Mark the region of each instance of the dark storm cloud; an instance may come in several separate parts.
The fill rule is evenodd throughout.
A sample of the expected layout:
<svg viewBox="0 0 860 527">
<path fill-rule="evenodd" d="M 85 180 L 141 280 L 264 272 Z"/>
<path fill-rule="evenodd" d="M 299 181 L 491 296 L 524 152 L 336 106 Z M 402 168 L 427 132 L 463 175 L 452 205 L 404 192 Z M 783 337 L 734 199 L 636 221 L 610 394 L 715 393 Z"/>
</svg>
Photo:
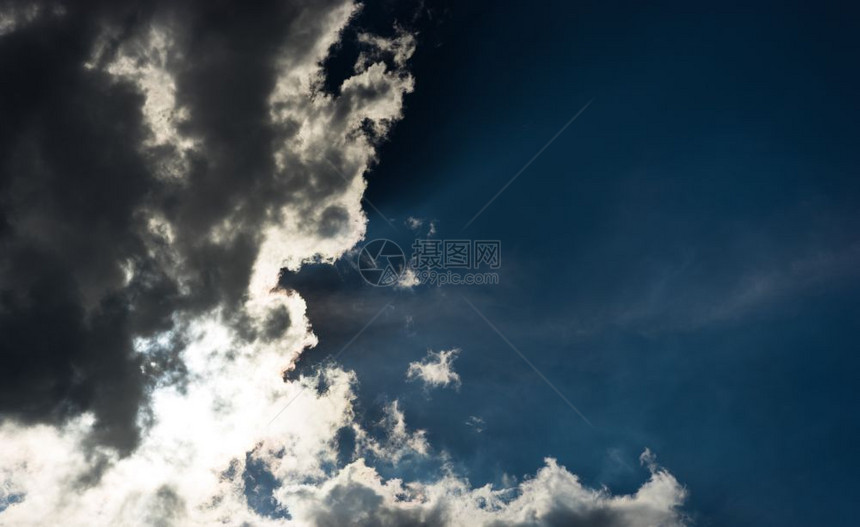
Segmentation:
<svg viewBox="0 0 860 527">
<path fill-rule="evenodd" d="M 56 420 L 88 408 L 98 414 L 105 440 L 125 450 L 135 444 L 134 412 L 143 394 L 143 379 L 131 351 L 129 307 L 121 289 L 122 273 L 117 263 L 140 250 L 134 211 L 153 186 L 135 146 L 143 137 L 140 114 L 141 96 L 128 86 L 111 84 L 104 75 L 85 73 L 82 68 L 96 31 L 83 17 L 70 12 L 68 17 L 37 22 L 0 40 L 0 70 L 7 72 L 0 87 L 0 110 L 4 123 L 0 137 L 0 201 L 7 226 L 0 240 L 0 320 L 3 366 L 0 371 L 0 412 L 27 420 Z"/>
<path fill-rule="evenodd" d="M 276 145 L 294 136 L 299 127 L 293 122 L 272 123 L 269 104 L 284 47 L 299 57 L 317 42 L 306 35 L 320 32 L 336 2 L 269 2 L 249 4 L 203 1 L 155 4 L 100 2 L 57 4 L 0 4 L 0 13 L 39 12 L 32 20 L 14 16 L 14 30 L 0 38 L 0 251 L 0 415 L 28 422 L 58 423 L 85 410 L 97 416 L 98 441 L 128 452 L 138 441 L 137 413 L 151 384 L 181 378 L 180 338 L 143 367 L 133 339 L 167 330 L 193 314 L 221 305 L 228 313 L 241 306 L 261 240 L 261 224 L 278 217 L 280 205 L 293 200 L 309 218 L 319 201 L 343 193 L 349 182 L 338 170 L 353 176 L 360 166 L 349 166 L 334 146 L 310 165 L 287 158 L 280 169 L 272 161 Z M 176 102 L 189 112 L 178 131 L 198 142 L 187 154 L 188 171 L 183 181 L 172 181 L 158 175 L 180 155 L 173 144 L 147 144 L 153 138 L 144 116 L 145 93 L 132 82 L 109 75 L 105 69 L 126 43 L 135 43 L 159 23 L 173 28 L 173 46 L 164 63 L 176 80 Z M 336 236 L 346 228 L 350 215 L 339 206 L 328 206 L 314 232 L 322 236 Z M 373 101 L 385 87 L 371 84 L 349 91 L 342 104 L 344 119 L 361 100 Z M 290 323 L 285 313 L 272 313 L 261 336 L 274 339 Z M 149 222 L 155 212 L 173 227 L 170 233 L 154 230 Z"/>
</svg>

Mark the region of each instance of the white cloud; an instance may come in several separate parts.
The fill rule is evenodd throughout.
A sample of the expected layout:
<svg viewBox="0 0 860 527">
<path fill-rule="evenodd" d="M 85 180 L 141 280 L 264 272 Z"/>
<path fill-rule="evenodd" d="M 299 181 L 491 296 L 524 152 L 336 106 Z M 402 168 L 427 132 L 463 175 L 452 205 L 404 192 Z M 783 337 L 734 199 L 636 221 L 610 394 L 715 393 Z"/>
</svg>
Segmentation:
<svg viewBox="0 0 860 527">
<path fill-rule="evenodd" d="M 414 80 L 405 69 L 405 61 L 414 47 L 414 40 L 401 34 L 397 39 L 406 41 L 397 44 L 398 68 L 390 71 L 382 61 L 373 61 L 363 55 L 357 64 L 355 74 L 344 81 L 337 97 L 321 93 L 315 88 L 323 81 L 319 65 L 339 36 L 340 31 L 357 9 L 352 3 L 341 9 L 335 9 L 320 22 L 327 30 L 318 45 L 309 48 L 300 65 L 287 44 L 283 62 L 284 66 L 270 99 L 272 121 L 276 125 L 294 130 L 294 135 L 275 152 L 275 160 L 283 178 L 295 177 L 295 173 L 318 172 L 334 178 L 346 178 L 350 183 L 342 194 L 329 197 L 322 202 L 308 198 L 304 203 L 311 210 L 296 210 L 295 202 L 281 209 L 278 222 L 271 223 L 264 231 L 264 238 L 252 281 L 252 290 L 264 289 L 281 267 L 296 269 L 308 261 L 334 261 L 363 238 L 367 219 L 360 204 L 366 185 L 363 174 L 375 159 L 375 148 L 368 138 L 355 133 L 363 124 L 370 123 L 376 134 L 385 136 L 393 124 L 402 118 L 403 96 L 413 90 Z M 329 210 L 341 211 L 343 218 L 336 232 L 320 235 L 317 231 L 321 217 Z M 377 38 L 371 41 L 384 52 L 386 40 Z M 309 214 L 313 221 L 305 221 Z"/>
<path fill-rule="evenodd" d="M 410 268 L 406 268 L 401 275 L 394 287 L 397 289 L 411 289 L 421 283 L 418 276 L 414 270 Z"/>
<path fill-rule="evenodd" d="M 407 379 L 419 379 L 428 387 L 445 387 L 452 386 L 457 389 L 461 383 L 459 375 L 453 369 L 453 361 L 460 352 L 459 348 L 437 352 L 429 350 L 427 356 L 419 362 L 414 362 L 410 363 L 407 371 Z"/>
<path fill-rule="evenodd" d="M 370 454 L 382 461 L 393 464 L 400 463 L 406 456 L 426 456 L 430 451 L 430 446 L 426 438 L 426 432 L 422 430 L 411 431 L 407 428 L 405 415 L 399 406 L 399 402 L 396 400 L 385 407 L 383 420 L 379 424 L 385 432 L 383 441 L 376 440 L 358 426 L 354 427 L 357 440 L 357 454 L 363 456 Z"/>
<path fill-rule="evenodd" d="M 659 469 L 652 471 L 650 479 L 633 494 L 615 496 L 605 489 L 591 489 L 582 485 L 578 478 L 552 459 L 547 459 L 543 468 L 533 477 L 512 488 L 496 489 L 489 486 L 473 488 L 467 480 L 450 475 L 431 483 L 406 482 L 396 479 L 385 481 L 361 459 L 351 464 L 321 485 L 297 488 L 281 497 L 299 524 L 323 527 L 345 525 L 363 526 L 380 525 L 396 527 L 411 525 L 496 527 L 570 525 L 590 527 L 678 527 L 687 524 L 678 509 L 686 497 L 686 492 L 669 473 Z"/>
</svg>

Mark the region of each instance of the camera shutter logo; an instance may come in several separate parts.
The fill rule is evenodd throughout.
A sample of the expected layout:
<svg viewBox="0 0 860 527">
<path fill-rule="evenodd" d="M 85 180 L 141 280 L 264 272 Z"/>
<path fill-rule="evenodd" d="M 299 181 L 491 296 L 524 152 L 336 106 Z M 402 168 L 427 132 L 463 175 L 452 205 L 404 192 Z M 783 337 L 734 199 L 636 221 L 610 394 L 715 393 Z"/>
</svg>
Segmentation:
<svg viewBox="0 0 860 527">
<path fill-rule="evenodd" d="M 402 249 L 393 241 L 386 239 L 376 239 L 367 243 L 359 253 L 358 262 L 358 268 L 359 272 L 366 282 L 373 286 L 384 287 L 396 284 L 405 270 L 406 264 L 406 258 Z"/>
</svg>

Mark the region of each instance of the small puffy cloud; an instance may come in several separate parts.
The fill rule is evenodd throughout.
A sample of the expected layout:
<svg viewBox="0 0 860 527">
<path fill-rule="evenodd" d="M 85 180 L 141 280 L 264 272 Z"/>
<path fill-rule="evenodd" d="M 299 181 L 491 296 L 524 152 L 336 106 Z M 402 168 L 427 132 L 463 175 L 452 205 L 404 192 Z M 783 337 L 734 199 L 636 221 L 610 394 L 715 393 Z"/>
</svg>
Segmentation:
<svg viewBox="0 0 860 527">
<path fill-rule="evenodd" d="M 459 376 L 453 369 L 453 362 L 461 350 L 456 348 L 449 350 L 444 350 L 436 353 L 429 349 L 427 356 L 419 362 L 411 362 L 407 371 L 407 379 L 411 380 L 419 379 L 424 383 L 425 387 L 432 388 L 453 386 L 455 389 L 460 387 L 461 381 Z"/>
<path fill-rule="evenodd" d="M 401 275 L 394 287 L 397 289 L 411 289 L 421 283 L 417 275 L 413 269 L 407 267 Z"/>
</svg>

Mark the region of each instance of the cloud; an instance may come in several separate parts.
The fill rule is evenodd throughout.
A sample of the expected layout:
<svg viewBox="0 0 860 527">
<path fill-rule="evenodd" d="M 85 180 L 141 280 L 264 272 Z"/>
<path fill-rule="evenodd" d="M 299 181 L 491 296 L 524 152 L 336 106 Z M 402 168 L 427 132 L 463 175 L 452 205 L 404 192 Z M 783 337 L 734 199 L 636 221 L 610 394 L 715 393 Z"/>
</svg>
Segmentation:
<svg viewBox="0 0 860 527">
<path fill-rule="evenodd" d="M 453 369 L 453 362 L 461 351 L 458 349 L 453 349 L 436 352 L 429 350 L 427 356 L 419 362 L 414 362 L 410 363 L 407 371 L 407 379 L 420 379 L 426 387 L 434 388 L 451 386 L 455 388 L 459 388 L 461 381 L 459 376 Z"/>
<path fill-rule="evenodd" d="M 515 490 L 474 489 L 448 467 L 446 476 L 423 482 L 384 480 L 369 463 L 394 465 L 446 456 L 434 451 L 425 431 L 411 429 L 397 400 L 385 406 L 378 434 L 358 424 L 355 373 L 327 363 L 311 373 L 294 371 L 301 355 L 317 344 L 305 296 L 280 282 L 282 270 L 335 261 L 365 236 L 366 217 L 361 207 L 366 171 L 376 162 L 376 148 L 403 114 L 403 99 L 415 86 L 407 65 L 416 38 L 400 27 L 389 36 L 362 35 L 359 59 L 334 95 L 322 89 L 327 75 L 322 65 L 360 7 L 349 0 L 255 3 L 194 2 L 69 4 L 58 12 L 49 4 L 33 3 L 35 16 L 3 16 L 0 70 L 11 73 L 0 86 L 0 309 L 0 343 L 4 360 L 0 375 L 0 525 L 280 525 L 373 524 L 455 524 L 465 517 L 481 525 L 551 520 L 562 515 L 608 511 L 623 525 L 640 525 L 638 517 L 672 526 L 684 494 L 673 477 L 658 469 L 635 495 L 615 497 L 582 487 L 576 477 L 552 462 Z M 450 367 L 457 350 L 448 350 L 415 364 L 415 375 L 428 385 L 460 385 Z M 248 502 L 248 480 L 270 481 L 252 488 L 263 501 Z M 276 503 L 278 515 L 259 504 Z M 352 435 L 352 448 L 339 438 Z"/>
<path fill-rule="evenodd" d="M 436 222 L 434 221 L 412 216 L 408 216 L 404 221 L 404 224 L 412 231 L 418 233 L 426 223 L 428 227 L 426 233 L 427 238 L 436 235 Z"/>
<path fill-rule="evenodd" d="M 412 269 L 407 267 L 403 272 L 398 280 L 394 286 L 397 289 L 404 289 L 408 290 L 413 288 L 421 283 L 416 272 Z"/>
<path fill-rule="evenodd" d="M 587 527 L 670 527 L 686 525 L 686 519 L 678 510 L 687 493 L 670 474 L 660 469 L 652 470 L 651 477 L 634 494 L 614 496 L 605 489 L 596 490 L 584 487 L 577 477 L 549 458 L 535 476 L 512 488 L 494 489 L 489 486 L 474 488 L 465 480 L 452 475 L 431 483 L 405 483 L 399 480 L 384 481 L 373 469 L 360 460 L 349 465 L 328 481 L 313 488 L 304 488 L 280 497 L 288 506 L 298 523 L 319 526 L 349 525 L 364 526 L 440 526 L 534 527 L 572 525 Z"/>
<path fill-rule="evenodd" d="M 470 427 L 471 427 L 478 433 L 482 433 L 485 427 L 485 422 L 482 418 L 475 416 L 470 416 L 465 424 Z"/>
<path fill-rule="evenodd" d="M 44 5 L 37 3 L 33 3 L 17 4 L 13 2 L 4 2 L 0 4 L 0 37 L 24 28 L 36 22 L 41 18 L 45 16 L 50 16 L 59 17 L 65 15 L 65 7 L 58 3 Z"/>
<path fill-rule="evenodd" d="M 725 250 L 719 259 L 696 256 L 693 250 L 689 255 L 673 260 L 652 260 L 649 264 L 649 277 L 618 292 L 603 294 L 605 304 L 588 312 L 566 312 L 562 318 L 547 317 L 548 325 L 583 335 L 598 333 L 611 326 L 620 326 L 647 334 L 694 330 L 740 323 L 753 319 L 770 316 L 774 311 L 796 303 L 804 298 L 841 287 L 856 280 L 860 266 L 860 243 L 851 239 L 833 243 L 828 240 L 818 240 L 780 251 L 760 250 L 768 244 L 758 237 L 754 237 L 754 242 Z"/>
</svg>

